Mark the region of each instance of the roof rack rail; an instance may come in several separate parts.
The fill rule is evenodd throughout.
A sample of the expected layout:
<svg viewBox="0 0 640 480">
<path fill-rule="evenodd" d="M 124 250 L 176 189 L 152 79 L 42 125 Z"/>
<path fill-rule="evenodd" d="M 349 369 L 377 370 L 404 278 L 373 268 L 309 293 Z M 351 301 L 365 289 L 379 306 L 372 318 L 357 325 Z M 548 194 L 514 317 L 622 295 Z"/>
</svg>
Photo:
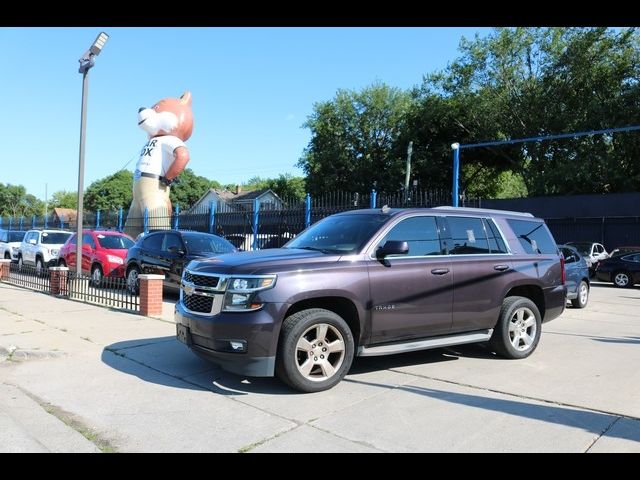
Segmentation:
<svg viewBox="0 0 640 480">
<path fill-rule="evenodd" d="M 484 213 L 505 214 L 528 217 L 535 217 L 531 213 L 525 212 L 521 212 L 505 210 L 491 209 L 468 207 L 439 206 L 431 208 L 438 209 L 446 209 L 458 211 L 463 212 L 473 212 L 477 213 L 480 212 Z"/>
</svg>

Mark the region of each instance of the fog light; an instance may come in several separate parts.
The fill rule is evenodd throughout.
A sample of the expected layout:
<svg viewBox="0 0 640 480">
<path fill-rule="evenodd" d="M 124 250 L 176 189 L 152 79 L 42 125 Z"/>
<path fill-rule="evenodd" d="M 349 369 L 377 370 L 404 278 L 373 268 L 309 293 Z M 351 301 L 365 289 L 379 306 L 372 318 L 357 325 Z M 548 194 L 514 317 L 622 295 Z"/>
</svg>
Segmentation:
<svg viewBox="0 0 640 480">
<path fill-rule="evenodd" d="M 247 341 L 240 339 L 213 339 L 213 349 L 217 351 L 239 353 L 243 353 L 247 351 Z"/>
</svg>

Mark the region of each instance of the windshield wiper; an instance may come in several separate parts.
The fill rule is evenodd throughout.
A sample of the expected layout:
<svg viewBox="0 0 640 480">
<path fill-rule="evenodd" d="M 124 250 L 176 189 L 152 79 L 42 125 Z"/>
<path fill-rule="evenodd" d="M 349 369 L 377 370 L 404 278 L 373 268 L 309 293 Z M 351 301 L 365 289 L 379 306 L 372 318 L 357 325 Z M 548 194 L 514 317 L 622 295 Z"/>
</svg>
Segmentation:
<svg viewBox="0 0 640 480">
<path fill-rule="evenodd" d="M 340 253 L 340 251 L 339 250 L 322 248 L 320 247 L 307 246 L 304 246 L 300 247 L 294 247 L 300 249 L 315 251 L 318 251 L 322 253 Z"/>
</svg>

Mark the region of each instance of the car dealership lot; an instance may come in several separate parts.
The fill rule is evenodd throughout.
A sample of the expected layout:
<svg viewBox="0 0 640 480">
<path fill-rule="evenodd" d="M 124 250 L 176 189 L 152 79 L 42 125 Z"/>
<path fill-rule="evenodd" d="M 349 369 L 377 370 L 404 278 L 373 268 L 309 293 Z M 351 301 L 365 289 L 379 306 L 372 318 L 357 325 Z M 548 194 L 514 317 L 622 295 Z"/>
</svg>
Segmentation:
<svg viewBox="0 0 640 480">
<path fill-rule="evenodd" d="M 347 378 L 331 390 L 314 394 L 297 394 L 273 378 L 251 379 L 228 374 L 198 358 L 176 341 L 169 303 L 163 321 L 56 298 L 0 283 L 0 451 L 113 451 L 218 451 L 283 452 L 484 451 L 640 452 L 640 288 L 618 289 L 609 284 L 595 283 L 586 310 L 568 308 L 561 317 L 543 326 L 543 335 L 537 351 L 526 360 L 501 360 L 478 344 L 392 356 L 357 359 Z M 73 429 L 56 418 L 72 423 Z"/>
</svg>

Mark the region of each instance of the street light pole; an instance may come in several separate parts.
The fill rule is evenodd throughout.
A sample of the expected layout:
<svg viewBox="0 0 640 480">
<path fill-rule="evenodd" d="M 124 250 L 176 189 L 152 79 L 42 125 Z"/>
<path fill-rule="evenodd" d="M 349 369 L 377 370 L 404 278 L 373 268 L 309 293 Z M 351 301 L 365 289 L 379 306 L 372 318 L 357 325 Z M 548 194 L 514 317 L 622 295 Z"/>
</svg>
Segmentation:
<svg viewBox="0 0 640 480">
<path fill-rule="evenodd" d="M 79 60 L 80 65 L 79 71 L 83 76 L 81 119 L 80 135 L 78 181 L 76 231 L 76 275 L 79 277 L 82 271 L 82 254 L 83 208 L 84 171 L 85 155 L 86 117 L 88 90 L 88 76 L 89 70 L 95 65 L 95 58 L 101 51 L 104 45 L 109 37 L 105 32 L 101 32 L 96 38 L 89 50 L 87 50 Z"/>
</svg>

